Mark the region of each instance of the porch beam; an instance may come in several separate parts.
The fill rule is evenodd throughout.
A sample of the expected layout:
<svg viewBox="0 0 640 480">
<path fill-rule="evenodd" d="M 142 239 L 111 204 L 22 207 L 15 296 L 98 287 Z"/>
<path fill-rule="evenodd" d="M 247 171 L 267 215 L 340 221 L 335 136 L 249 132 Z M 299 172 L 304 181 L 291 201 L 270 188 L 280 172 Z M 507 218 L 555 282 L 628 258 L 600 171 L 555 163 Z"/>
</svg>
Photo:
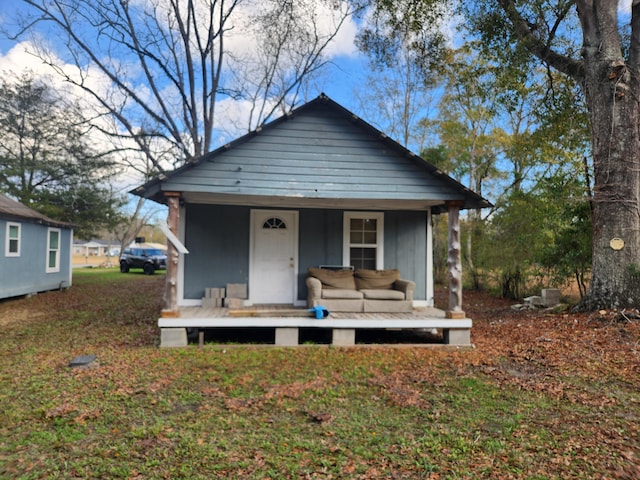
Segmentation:
<svg viewBox="0 0 640 480">
<path fill-rule="evenodd" d="M 177 290 L 179 263 L 179 253 L 176 247 L 172 242 L 167 241 L 167 264 L 164 299 L 164 308 L 161 313 L 161 317 L 180 317 L 177 299 Z M 180 192 L 165 192 L 164 194 L 168 201 L 168 206 L 167 227 L 176 237 L 178 233 L 180 201 Z"/>
<path fill-rule="evenodd" d="M 461 241 L 459 212 L 464 203 L 461 201 L 452 201 L 447 202 L 448 212 L 448 258 L 449 296 L 449 308 L 446 312 L 446 317 L 452 319 L 461 319 L 465 318 L 465 313 L 462 309 L 462 277 L 461 254 Z"/>
</svg>

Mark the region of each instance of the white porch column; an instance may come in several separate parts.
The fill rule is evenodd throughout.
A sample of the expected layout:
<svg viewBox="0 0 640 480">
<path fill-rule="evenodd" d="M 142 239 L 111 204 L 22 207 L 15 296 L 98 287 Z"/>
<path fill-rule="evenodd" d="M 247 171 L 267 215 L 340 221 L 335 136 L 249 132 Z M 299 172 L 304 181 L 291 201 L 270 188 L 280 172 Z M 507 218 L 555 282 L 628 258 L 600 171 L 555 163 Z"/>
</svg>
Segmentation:
<svg viewBox="0 0 640 480">
<path fill-rule="evenodd" d="M 164 308 L 160 315 L 163 317 L 179 317 L 179 310 L 177 304 L 177 288 L 179 264 L 179 252 L 172 242 L 167 241 L 167 266 L 165 287 L 164 300 Z M 165 192 L 168 202 L 168 210 L 167 225 L 169 229 L 174 235 L 178 236 L 179 220 L 179 213 L 180 193 L 176 192 Z"/>
<path fill-rule="evenodd" d="M 465 318 L 465 313 L 462 309 L 462 277 L 461 254 L 461 243 L 459 213 L 460 208 L 464 202 L 453 202 L 447 202 L 448 210 L 448 253 L 449 301 L 449 308 L 446 314 L 447 318 L 454 319 L 460 319 Z"/>
</svg>

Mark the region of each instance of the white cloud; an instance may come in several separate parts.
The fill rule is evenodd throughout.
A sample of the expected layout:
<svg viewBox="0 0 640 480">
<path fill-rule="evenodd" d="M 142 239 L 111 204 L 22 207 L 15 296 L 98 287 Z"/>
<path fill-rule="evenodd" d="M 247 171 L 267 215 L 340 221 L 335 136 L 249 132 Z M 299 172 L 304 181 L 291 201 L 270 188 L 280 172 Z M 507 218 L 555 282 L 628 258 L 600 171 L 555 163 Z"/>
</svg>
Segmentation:
<svg viewBox="0 0 640 480">
<path fill-rule="evenodd" d="M 231 52 L 251 58 L 255 55 L 257 45 L 260 40 L 253 27 L 252 20 L 259 11 L 262 2 L 243 2 L 234 13 L 233 23 L 234 27 L 227 36 L 227 45 Z M 341 18 L 350 7 L 348 1 L 336 1 L 332 2 L 311 0 L 297 0 L 296 6 L 300 13 L 299 19 L 307 20 L 307 25 L 311 28 L 315 27 L 319 36 L 328 36 L 334 32 Z M 336 36 L 330 43 L 325 52 L 326 57 L 357 55 L 357 50 L 354 43 L 357 27 L 353 17 L 349 16 L 342 24 Z"/>
<path fill-rule="evenodd" d="M 17 74 L 26 71 L 32 71 L 36 76 L 47 75 L 51 73 L 50 67 L 46 65 L 38 58 L 28 52 L 33 51 L 33 46 L 31 42 L 20 42 L 14 46 L 5 54 L 0 53 L 0 70 L 13 72 Z"/>
<path fill-rule="evenodd" d="M 624 15 L 631 15 L 632 1 L 633 0 L 628 0 L 624 1 L 619 1 L 618 4 L 618 13 Z"/>
</svg>

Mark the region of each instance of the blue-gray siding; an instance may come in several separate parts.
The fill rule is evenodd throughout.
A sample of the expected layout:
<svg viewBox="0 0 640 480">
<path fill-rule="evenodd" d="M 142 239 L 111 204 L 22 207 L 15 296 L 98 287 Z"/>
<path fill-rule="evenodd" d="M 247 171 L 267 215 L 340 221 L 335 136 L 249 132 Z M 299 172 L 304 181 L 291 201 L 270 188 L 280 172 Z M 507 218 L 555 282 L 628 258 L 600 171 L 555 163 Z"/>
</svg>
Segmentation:
<svg viewBox="0 0 640 480">
<path fill-rule="evenodd" d="M 443 180 L 443 176 L 433 174 L 422 166 L 423 161 L 392 148 L 379 136 L 375 136 L 334 109 L 320 103 L 270 128 L 266 128 L 245 141 L 226 150 L 219 151 L 198 164 L 184 170 L 163 182 L 162 189 L 166 191 L 195 192 L 225 194 L 336 199 L 373 199 L 442 201 L 462 198 L 460 189 Z"/>
<path fill-rule="evenodd" d="M 184 257 L 184 295 L 186 299 L 201 299 L 206 287 L 223 287 L 228 283 L 249 283 L 250 228 L 250 207 L 187 204 L 185 214 L 185 243 L 190 253 Z M 425 212 L 403 212 L 389 211 L 384 214 L 385 268 L 399 268 L 403 277 L 416 282 L 416 300 L 426 300 L 426 266 L 425 257 L 427 232 Z M 305 281 L 307 268 L 311 266 L 342 264 L 343 231 L 343 210 L 301 209 L 299 213 L 299 250 L 298 299 L 303 300 L 307 295 Z"/>
<path fill-rule="evenodd" d="M 223 287 L 228 283 L 249 283 L 249 236 L 250 208 L 231 206 L 219 207 L 207 205 L 188 205 L 186 211 L 185 244 L 189 252 L 184 258 L 184 297 L 190 299 L 201 299 L 204 295 L 204 289 L 210 287 Z"/>
<path fill-rule="evenodd" d="M 6 235 L 7 221 L 0 218 L 0 298 L 6 298 L 57 289 L 71 286 L 71 252 L 72 230 L 67 228 L 60 228 L 60 272 L 46 273 L 47 259 L 47 244 L 48 226 L 16 220 L 11 220 L 12 223 L 17 223 L 21 224 L 20 249 L 20 257 L 5 256 L 7 233 Z"/>
</svg>

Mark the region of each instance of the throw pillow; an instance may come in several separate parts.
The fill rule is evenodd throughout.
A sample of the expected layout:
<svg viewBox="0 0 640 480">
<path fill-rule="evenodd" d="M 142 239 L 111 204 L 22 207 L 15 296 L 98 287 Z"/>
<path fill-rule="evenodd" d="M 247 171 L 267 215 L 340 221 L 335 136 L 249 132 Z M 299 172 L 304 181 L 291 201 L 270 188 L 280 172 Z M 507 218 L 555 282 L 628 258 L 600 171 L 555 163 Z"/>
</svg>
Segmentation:
<svg viewBox="0 0 640 480">
<path fill-rule="evenodd" d="M 368 289 L 392 289 L 395 281 L 400 279 L 400 273 L 398 269 L 378 270 L 357 269 L 355 272 L 355 279 L 357 290 Z"/>
<path fill-rule="evenodd" d="M 310 267 L 308 270 L 309 275 L 316 278 L 321 281 L 323 288 L 332 288 L 356 290 L 356 285 L 352 270 L 348 269 L 338 270 L 323 269 Z"/>
</svg>

